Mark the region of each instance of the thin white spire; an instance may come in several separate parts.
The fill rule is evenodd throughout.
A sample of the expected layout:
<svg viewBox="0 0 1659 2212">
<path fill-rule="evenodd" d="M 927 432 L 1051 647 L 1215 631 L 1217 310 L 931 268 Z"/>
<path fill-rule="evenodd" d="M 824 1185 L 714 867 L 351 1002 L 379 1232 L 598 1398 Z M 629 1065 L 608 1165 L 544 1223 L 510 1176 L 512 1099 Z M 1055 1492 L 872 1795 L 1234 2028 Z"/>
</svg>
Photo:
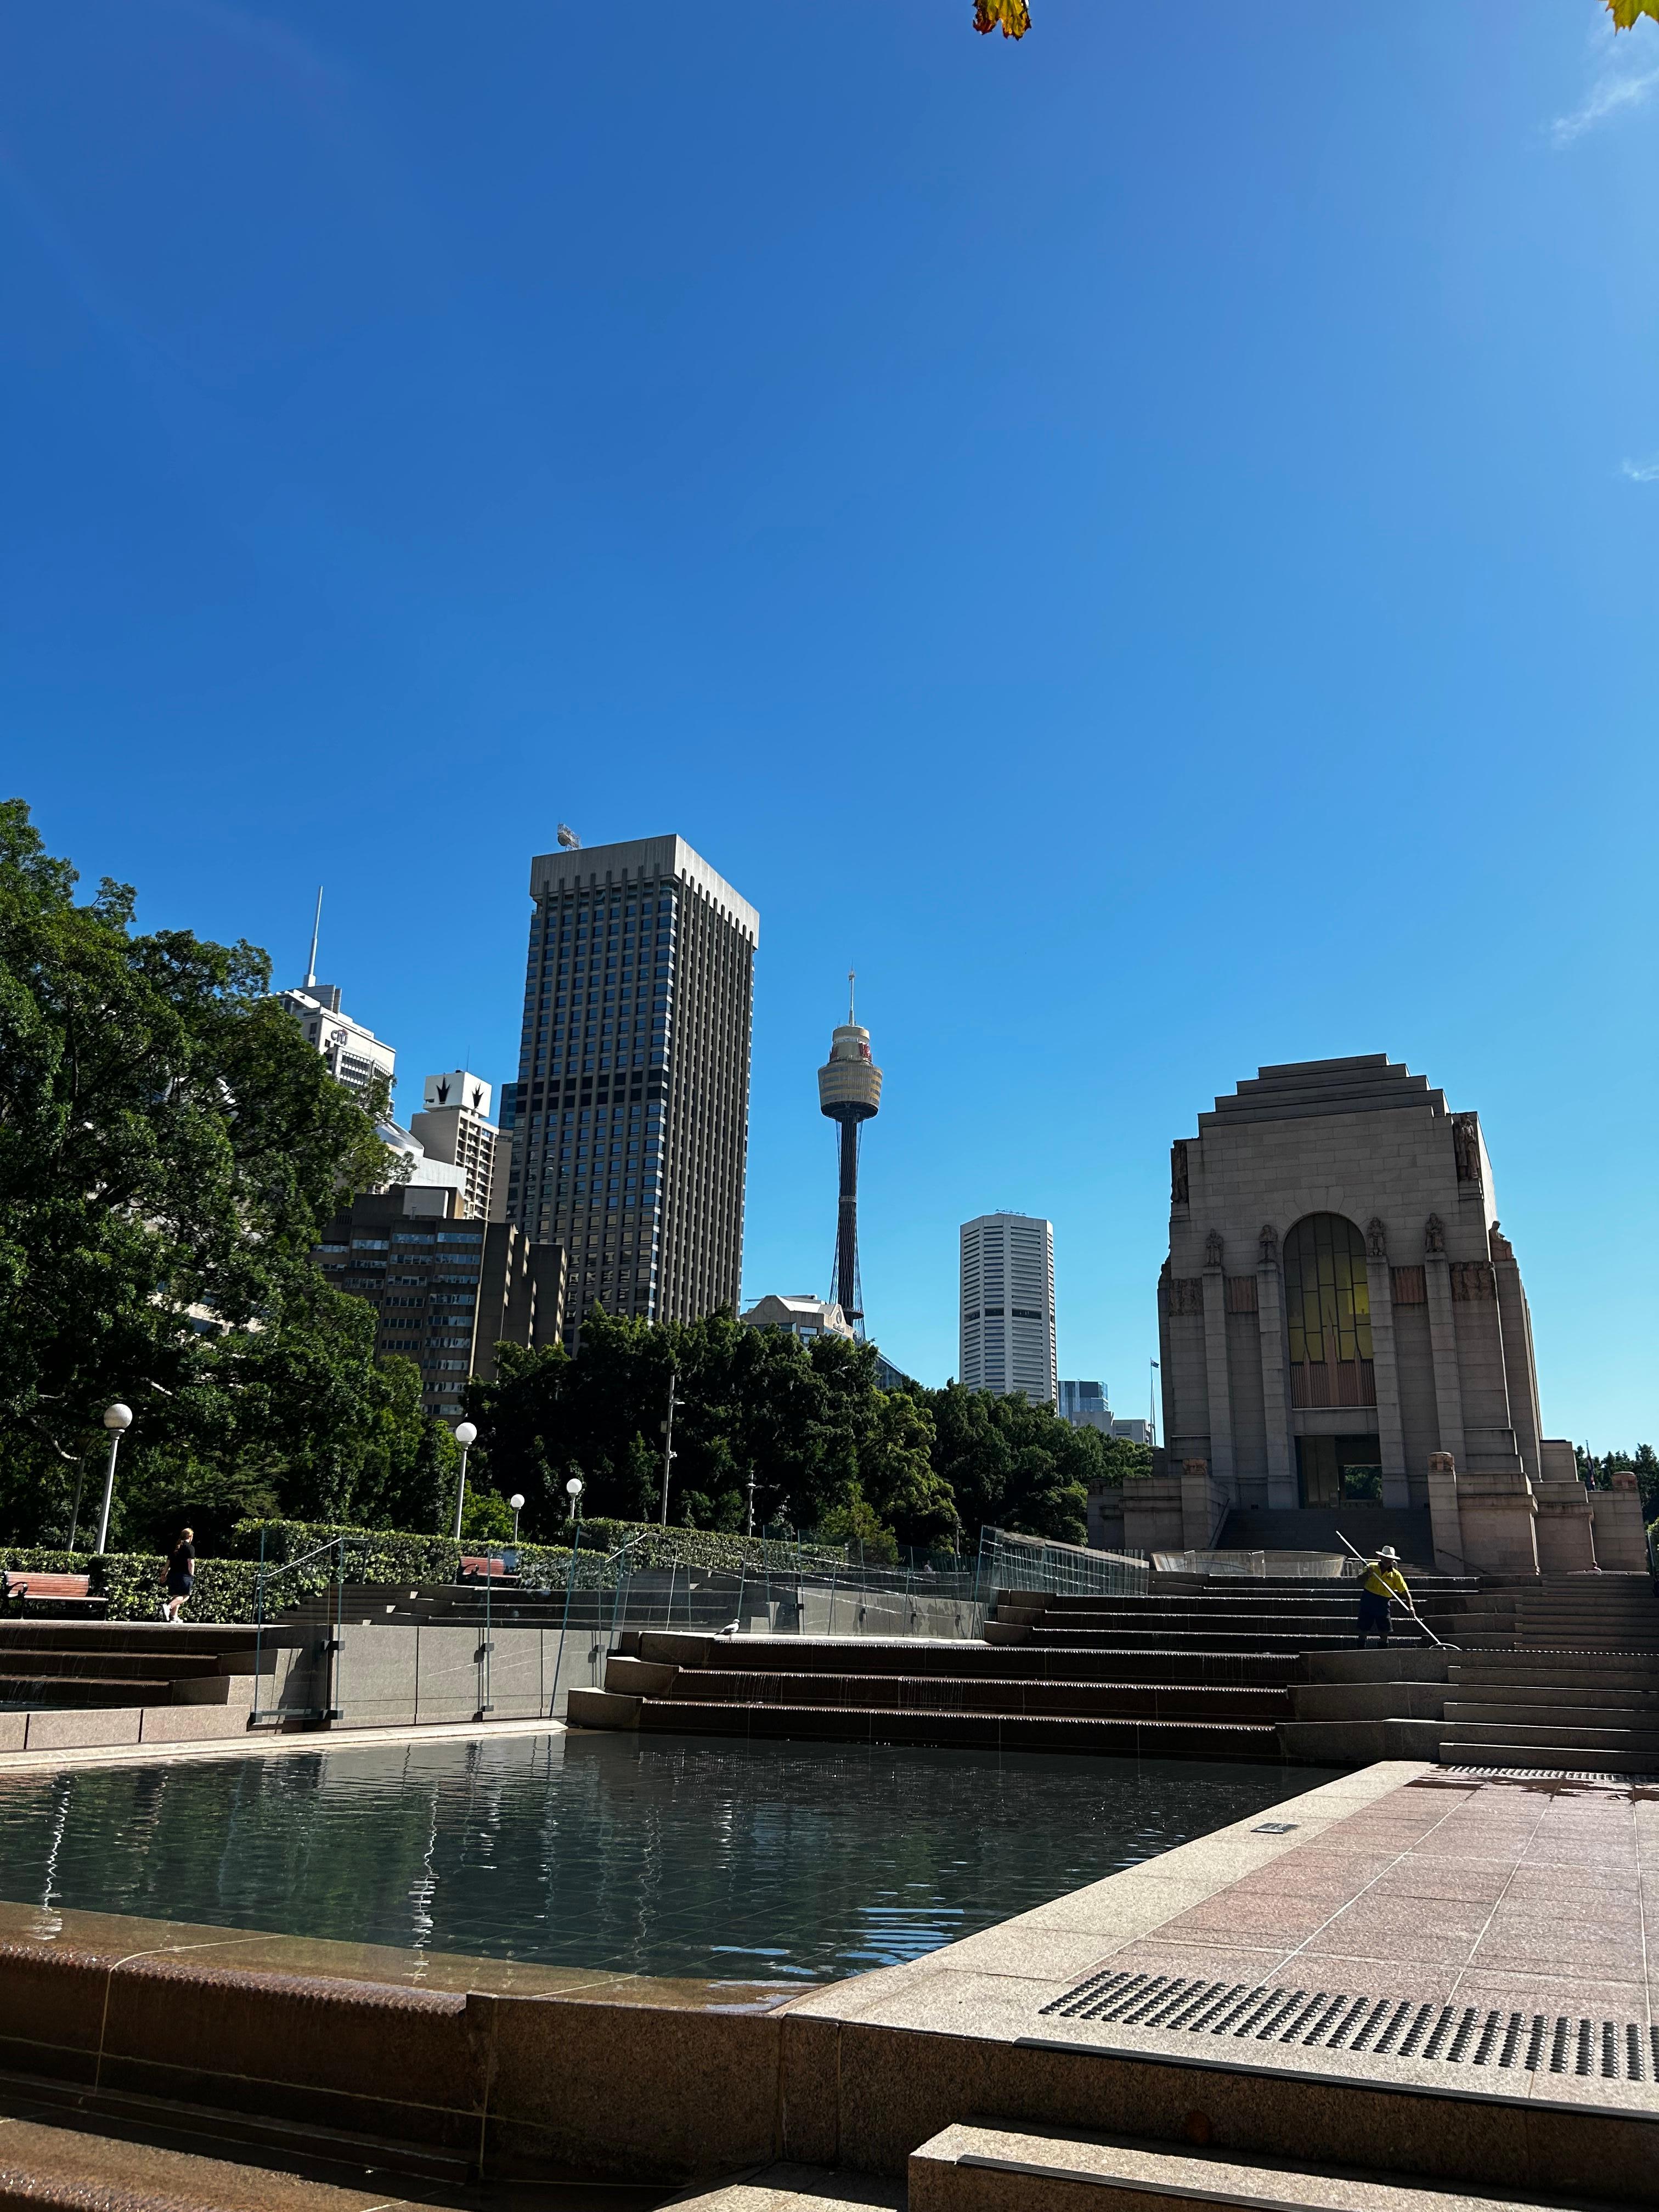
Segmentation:
<svg viewBox="0 0 1659 2212">
<path fill-rule="evenodd" d="M 849 969 L 848 975 L 849 994 L 849 1007 L 848 1020 L 849 1025 L 855 1025 L 854 994 L 855 971 Z"/>
<path fill-rule="evenodd" d="M 320 915 L 323 896 L 323 886 L 319 887 L 308 965 L 304 987 L 307 991 L 314 987 L 316 981 L 316 964 L 320 925 Z"/>
</svg>

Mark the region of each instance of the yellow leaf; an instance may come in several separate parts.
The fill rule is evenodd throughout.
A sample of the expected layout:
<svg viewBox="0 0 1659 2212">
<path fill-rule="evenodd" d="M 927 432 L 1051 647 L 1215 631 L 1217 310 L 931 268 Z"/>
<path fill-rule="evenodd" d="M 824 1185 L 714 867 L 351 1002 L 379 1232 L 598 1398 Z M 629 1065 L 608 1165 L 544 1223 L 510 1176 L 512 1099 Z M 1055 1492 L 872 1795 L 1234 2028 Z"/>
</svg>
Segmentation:
<svg viewBox="0 0 1659 2212">
<path fill-rule="evenodd" d="M 1021 39 L 1030 28 L 1029 0 L 975 0 L 975 29 L 983 35 L 1000 27 L 1005 38 Z M 1618 6 L 1638 4 L 1659 12 L 1659 0 L 1609 0 L 1609 3 Z"/>
<path fill-rule="evenodd" d="M 1659 22 L 1659 0 L 1606 0 L 1613 19 L 1616 31 L 1633 28 L 1639 16 L 1645 15 Z"/>
</svg>

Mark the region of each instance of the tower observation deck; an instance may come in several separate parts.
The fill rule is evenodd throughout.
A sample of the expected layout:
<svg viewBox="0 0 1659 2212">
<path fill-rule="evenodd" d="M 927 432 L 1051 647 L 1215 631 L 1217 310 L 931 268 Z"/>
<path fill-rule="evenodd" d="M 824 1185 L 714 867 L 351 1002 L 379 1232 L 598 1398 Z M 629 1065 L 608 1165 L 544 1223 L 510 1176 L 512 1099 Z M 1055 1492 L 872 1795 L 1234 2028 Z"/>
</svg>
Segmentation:
<svg viewBox="0 0 1659 2212">
<path fill-rule="evenodd" d="M 834 1293 L 846 1316 L 861 1335 L 862 1304 L 857 1240 L 857 1183 L 860 1127 L 879 1111 L 883 1073 L 872 1064 L 869 1031 L 855 1023 L 852 988 L 854 977 L 849 973 L 849 1020 L 834 1030 L 830 1060 L 817 1073 L 821 1112 L 839 1127 L 839 1194 Z"/>
</svg>

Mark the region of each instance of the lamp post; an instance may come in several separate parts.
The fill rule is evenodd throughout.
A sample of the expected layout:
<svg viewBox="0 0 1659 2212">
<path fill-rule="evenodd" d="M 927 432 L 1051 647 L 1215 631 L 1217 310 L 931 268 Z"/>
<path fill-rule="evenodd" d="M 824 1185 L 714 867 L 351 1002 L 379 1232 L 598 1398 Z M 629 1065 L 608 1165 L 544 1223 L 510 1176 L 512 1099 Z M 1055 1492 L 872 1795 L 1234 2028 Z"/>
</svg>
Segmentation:
<svg viewBox="0 0 1659 2212">
<path fill-rule="evenodd" d="M 109 1455 L 96 1548 L 98 1553 L 102 1554 L 106 1550 L 118 1446 L 122 1436 L 133 1421 L 132 1411 L 124 1403 L 116 1401 L 106 1409 L 103 1417 L 104 1424 L 110 1435 Z"/>
<path fill-rule="evenodd" d="M 580 1478 L 573 1476 L 566 1482 L 566 1492 L 570 1502 L 568 1516 L 573 1521 L 580 1522 L 580 1501 L 585 1487 L 584 1482 Z"/>
<path fill-rule="evenodd" d="M 1160 1364 L 1157 1359 L 1149 1360 L 1149 1442 L 1155 1446 L 1157 1435 L 1157 1378 L 1160 1371 Z"/>
<path fill-rule="evenodd" d="M 526 1501 L 523 1494 L 515 1492 L 509 1498 L 508 1503 L 514 1515 L 514 1526 L 513 1540 L 515 1550 L 518 1544 L 519 1519 Z"/>
<path fill-rule="evenodd" d="M 752 1537 L 754 1527 L 754 1501 L 756 1481 L 752 1471 L 747 1480 L 748 1505 L 746 1534 Z"/>
<path fill-rule="evenodd" d="M 670 1389 L 668 1396 L 666 1417 L 662 1427 L 664 1440 L 660 1519 L 660 1525 L 665 1528 L 667 1524 L 671 1468 L 676 1455 L 672 1442 L 674 1416 L 677 1406 L 676 1376 L 671 1371 Z"/>
<path fill-rule="evenodd" d="M 454 1528 L 454 1540 L 459 1543 L 461 1539 L 468 1452 L 477 1434 L 476 1425 L 465 1419 L 454 1430 L 455 1439 L 462 1449 Z"/>
</svg>

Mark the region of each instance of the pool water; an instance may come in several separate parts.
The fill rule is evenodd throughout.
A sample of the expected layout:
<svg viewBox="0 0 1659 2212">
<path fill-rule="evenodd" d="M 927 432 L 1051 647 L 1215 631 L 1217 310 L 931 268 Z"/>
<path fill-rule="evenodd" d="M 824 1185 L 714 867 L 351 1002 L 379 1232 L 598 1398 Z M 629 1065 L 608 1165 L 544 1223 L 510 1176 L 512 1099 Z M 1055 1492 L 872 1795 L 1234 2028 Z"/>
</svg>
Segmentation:
<svg viewBox="0 0 1659 2212">
<path fill-rule="evenodd" d="M 1252 1765 L 593 1734 L 475 1741 L 76 1770 L 0 1778 L 0 1899 L 26 1904 L 656 1976 L 809 1984 L 907 1960 L 1273 1804 L 1328 1778 L 1322 1770 Z"/>
</svg>

